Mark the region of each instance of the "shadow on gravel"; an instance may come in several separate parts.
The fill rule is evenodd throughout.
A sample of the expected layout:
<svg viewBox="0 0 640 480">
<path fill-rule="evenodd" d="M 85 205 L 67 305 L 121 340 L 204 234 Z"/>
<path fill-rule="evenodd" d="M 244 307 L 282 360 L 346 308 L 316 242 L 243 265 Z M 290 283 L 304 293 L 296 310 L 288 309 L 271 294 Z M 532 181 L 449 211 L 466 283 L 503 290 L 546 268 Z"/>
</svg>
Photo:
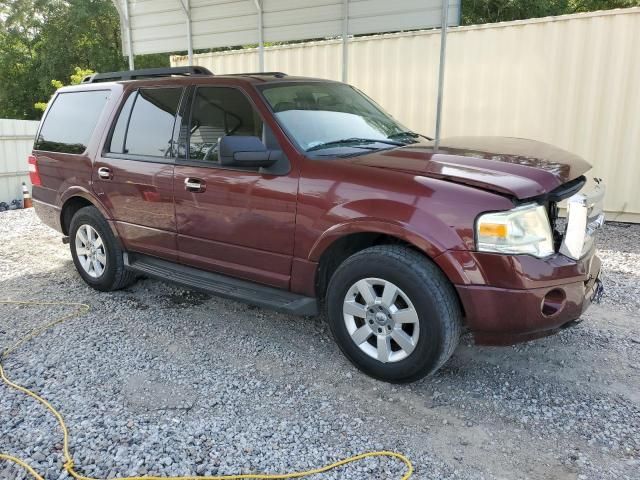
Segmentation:
<svg viewBox="0 0 640 480">
<path fill-rule="evenodd" d="M 179 307 L 185 308 L 197 306 L 202 305 L 211 296 L 197 291 L 184 290 L 179 292 L 166 295 L 166 299 L 168 303 L 174 306 Z"/>
</svg>

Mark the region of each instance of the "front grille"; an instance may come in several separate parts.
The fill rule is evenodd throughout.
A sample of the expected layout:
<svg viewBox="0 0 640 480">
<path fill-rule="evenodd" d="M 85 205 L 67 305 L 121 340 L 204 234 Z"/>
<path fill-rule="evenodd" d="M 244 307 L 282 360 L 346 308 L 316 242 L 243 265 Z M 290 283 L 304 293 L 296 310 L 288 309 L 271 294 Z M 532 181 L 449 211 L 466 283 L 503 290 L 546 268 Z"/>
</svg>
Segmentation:
<svg viewBox="0 0 640 480">
<path fill-rule="evenodd" d="M 592 245 L 595 232 L 604 224 L 603 202 L 605 187 L 599 180 L 594 188 L 585 190 L 586 178 L 581 176 L 556 188 L 544 197 L 543 202 L 546 207 L 553 235 L 555 251 L 575 259 L 579 259 L 588 252 Z M 560 217 L 560 202 L 566 200 L 567 217 Z"/>
<path fill-rule="evenodd" d="M 546 207 L 553 234 L 555 251 L 559 252 L 566 230 L 567 223 L 565 218 L 560 217 L 560 210 L 559 203 L 564 200 L 578 193 L 586 185 L 586 179 L 584 175 L 565 183 L 548 193 L 543 200 Z"/>
<path fill-rule="evenodd" d="M 560 221 L 555 222 L 554 232 L 558 231 L 561 241 L 558 251 L 566 256 L 576 260 L 582 258 L 591 248 L 594 242 L 596 232 L 603 226 L 605 217 L 603 207 L 605 186 L 599 181 L 594 188 L 588 190 L 584 189 L 567 199 L 567 217 L 563 227 Z"/>
<path fill-rule="evenodd" d="M 560 216 L 560 210 L 557 202 L 552 201 L 548 201 L 545 205 L 547 209 L 548 216 L 550 221 L 551 229 L 553 234 L 554 246 L 554 250 L 558 252 L 566 229 L 566 220 Z"/>
</svg>

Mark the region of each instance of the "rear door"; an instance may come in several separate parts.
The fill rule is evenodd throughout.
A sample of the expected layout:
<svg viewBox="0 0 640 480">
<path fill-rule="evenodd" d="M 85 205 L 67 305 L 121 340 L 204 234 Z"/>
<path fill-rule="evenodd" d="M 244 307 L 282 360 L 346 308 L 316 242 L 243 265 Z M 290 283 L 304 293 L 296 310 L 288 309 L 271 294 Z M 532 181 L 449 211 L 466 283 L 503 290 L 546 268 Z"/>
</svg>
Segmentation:
<svg viewBox="0 0 640 480">
<path fill-rule="evenodd" d="M 254 168 L 236 168 L 222 167 L 218 161 L 217 144 L 223 135 L 255 136 L 261 139 L 269 149 L 281 149 L 277 141 L 245 92 L 239 88 L 228 86 L 197 86 L 192 93 L 190 118 L 185 118 L 179 141 L 181 153 L 175 168 L 175 201 L 179 256 L 182 263 L 282 288 L 289 288 L 294 241 L 295 212 L 298 183 L 298 173 L 286 166 L 276 174 Z"/>
<path fill-rule="evenodd" d="M 93 133 L 103 131 L 109 113 L 114 107 L 108 103 L 116 101 L 113 92 L 103 86 L 96 88 L 92 86 L 82 90 L 73 90 L 66 88 L 57 94 L 51 103 L 41 123 L 38 134 L 35 140 L 33 153 L 36 158 L 41 184 L 33 187 L 33 195 L 38 213 L 52 227 L 59 229 L 60 203 L 65 200 L 69 191 L 80 192 L 87 192 L 91 189 L 92 160 L 99 145 L 100 136 Z"/>
<path fill-rule="evenodd" d="M 107 140 L 102 154 L 95 163 L 93 175 L 95 191 L 111 214 L 126 249 L 177 261 L 176 229 L 173 188 L 174 158 L 173 138 L 176 125 L 181 125 L 178 113 L 183 91 L 183 87 L 146 87 L 131 91 L 123 104 Z"/>
</svg>

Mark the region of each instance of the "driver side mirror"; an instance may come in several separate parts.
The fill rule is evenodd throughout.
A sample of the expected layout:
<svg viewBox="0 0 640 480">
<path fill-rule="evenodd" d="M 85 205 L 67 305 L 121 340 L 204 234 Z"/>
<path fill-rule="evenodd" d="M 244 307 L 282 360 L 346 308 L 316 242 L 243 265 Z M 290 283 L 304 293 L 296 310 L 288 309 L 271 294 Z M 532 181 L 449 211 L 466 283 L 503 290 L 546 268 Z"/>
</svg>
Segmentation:
<svg viewBox="0 0 640 480">
<path fill-rule="evenodd" d="M 224 166 L 247 167 L 270 167 L 277 161 L 279 152 L 268 150 L 259 138 L 254 136 L 223 136 L 220 141 L 218 154 L 220 165 Z"/>
</svg>

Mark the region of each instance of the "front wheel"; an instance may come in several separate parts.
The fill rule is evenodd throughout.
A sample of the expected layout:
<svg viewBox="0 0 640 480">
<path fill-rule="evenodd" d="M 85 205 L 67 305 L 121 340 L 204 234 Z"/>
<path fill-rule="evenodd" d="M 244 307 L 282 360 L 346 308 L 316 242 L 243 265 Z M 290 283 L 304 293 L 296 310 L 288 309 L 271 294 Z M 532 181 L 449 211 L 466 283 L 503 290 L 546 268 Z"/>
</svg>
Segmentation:
<svg viewBox="0 0 640 480">
<path fill-rule="evenodd" d="M 370 376 L 387 381 L 399 383 L 414 381 L 435 371 L 442 366 L 455 350 L 461 333 L 461 312 L 456 294 L 451 284 L 435 264 L 419 253 L 404 246 L 382 245 L 369 248 L 355 254 L 338 267 L 329 284 L 326 301 L 327 314 L 331 330 L 342 351 L 357 367 Z"/>
</svg>

